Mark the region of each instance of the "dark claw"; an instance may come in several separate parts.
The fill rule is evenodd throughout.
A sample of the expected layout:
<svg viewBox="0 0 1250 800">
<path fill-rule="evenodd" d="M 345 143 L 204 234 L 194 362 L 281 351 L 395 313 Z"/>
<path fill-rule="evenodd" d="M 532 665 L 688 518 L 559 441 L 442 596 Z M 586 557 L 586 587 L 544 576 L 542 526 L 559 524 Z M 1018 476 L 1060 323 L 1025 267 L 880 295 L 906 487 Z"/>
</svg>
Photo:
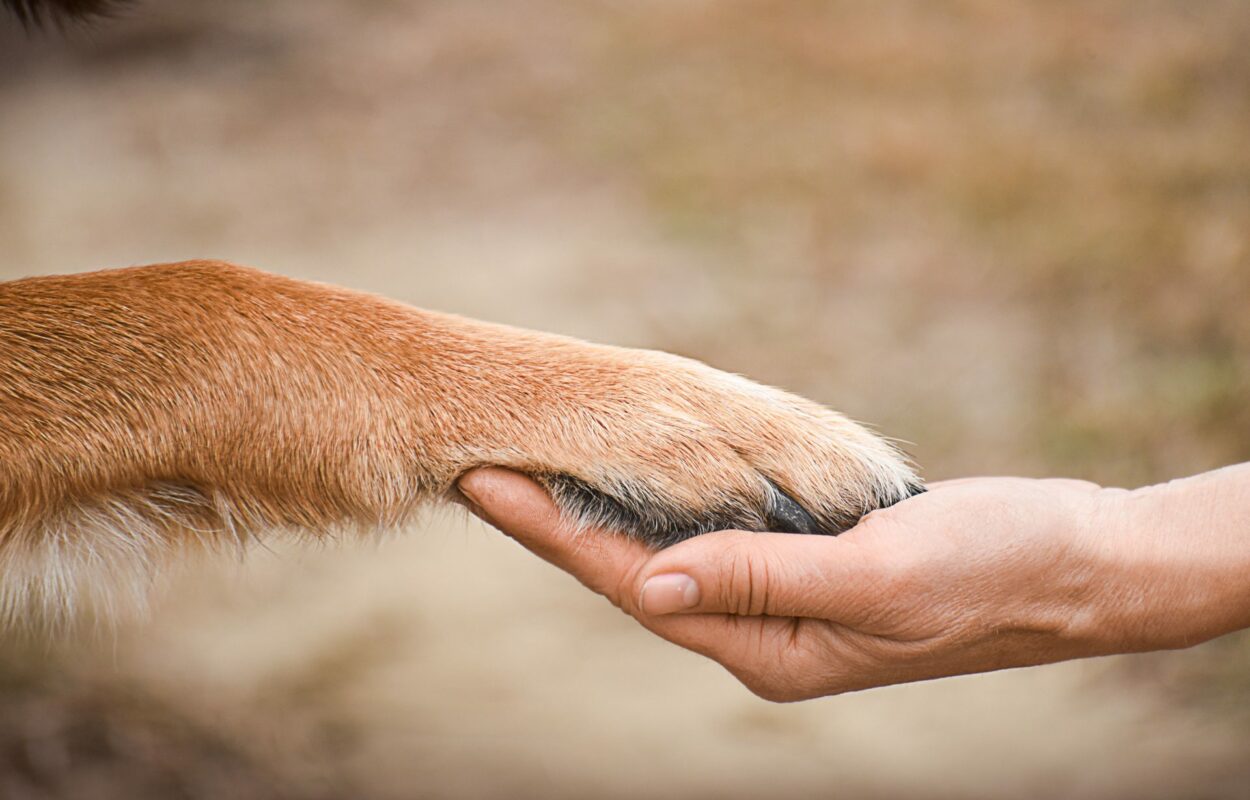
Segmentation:
<svg viewBox="0 0 1250 800">
<path fill-rule="evenodd" d="M 773 491 L 768 512 L 769 529 L 777 532 L 811 534 L 824 534 L 833 533 L 821 526 L 814 516 L 772 481 L 766 480 Z"/>
</svg>

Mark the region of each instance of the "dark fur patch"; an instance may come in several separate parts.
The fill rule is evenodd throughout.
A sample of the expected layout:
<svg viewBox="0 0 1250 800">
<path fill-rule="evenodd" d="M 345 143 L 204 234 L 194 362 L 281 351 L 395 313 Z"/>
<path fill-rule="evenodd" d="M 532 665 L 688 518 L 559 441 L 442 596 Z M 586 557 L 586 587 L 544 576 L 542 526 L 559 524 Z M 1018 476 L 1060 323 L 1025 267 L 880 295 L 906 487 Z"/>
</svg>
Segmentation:
<svg viewBox="0 0 1250 800">
<path fill-rule="evenodd" d="M 571 517 L 597 527 L 622 532 L 653 547 L 662 548 L 704 533 L 720 530 L 768 531 L 790 533 L 835 535 L 854 526 L 862 514 L 851 515 L 833 520 L 823 520 L 803 506 L 771 480 L 765 479 L 765 497 L 761 508 L 734 498 L 714 498 L 702 509 L 679 508 L 639 486 L 626 485 L 598 486 L 568 474 L 533 475 L 548 491 L 561 509 Z M 889 498 L 886 506 L 899 498 Z M 874 509 L 863 509 L 864 515 Z"/>
<path fill-rule="evenodd" d="M 669 503 L 638 486 L 620 485 L 600 487 L 566 474 L 532 476 L 550 493 L 557 504 L 566 514 L 594 526 L 622 532 L 653 547 L 662 548 L 694 536 L 718 530 L 734 529 L 759 531 L 768 529 L 763 516 L 756 510 L 729 499 L 711 502 L 703 509 L 682 508 Z"/>
<path fill-rule="evenodd" d="M 61 26 L 67 22 L 84 21 L 111 16 L 124 6 L 128 4 L 130 0 L 0 0 L 4 7 L 18 18 L 19 22 L 29 27 L 38 26 L 50 20 Z"/>
</svg>

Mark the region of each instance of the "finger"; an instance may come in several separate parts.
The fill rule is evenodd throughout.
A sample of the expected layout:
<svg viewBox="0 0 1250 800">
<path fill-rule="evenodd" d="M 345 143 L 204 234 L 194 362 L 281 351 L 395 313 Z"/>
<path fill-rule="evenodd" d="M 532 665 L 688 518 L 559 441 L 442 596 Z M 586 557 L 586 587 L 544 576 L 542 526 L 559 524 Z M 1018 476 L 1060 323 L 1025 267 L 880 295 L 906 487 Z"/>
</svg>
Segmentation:
<svg viewBox="0 0 1250 800">
<path fill-rule="evenodd" d="M 849 630 L 828 622 L 802 618 L 737 616 L 717 614 L 696 614 L 639 618 L 646 627 L 666 640 L 718 662 L 758 696 L 775 701 L 793 701 L 874 685 L 880 680 L 879 671 L 871 656 L 847 636 Z"/>
<path fill-rule="evenodd" d="M 638 586 L 637 575 L 654 554 L 648 548 L 611 531 L 578 528 L 564 521 L 543 488 L 525 476 L 499 468 L 482 468 L 462 477 L 460 488 L 486 520 L 550 562 L 570 572 L 582 582 L 634 615 L 645 627 L 666 640 L 721 663 L 753 691 L 770 699 L 796 699 L 817 694 L 793 677 L 811 673 L 812 627 L 830 628 L 828 623 L 793 619 L 715 614 L 649 616 L 639 610 L 637 597 L 622 593 L 622 587 Z M 827 537 L 794 537 L 820 540 Z"/>
<path fill-rule="evenodd" d="M 754 616 L 812 617 L 852 624 L 865 618 L 885 600 L 890 576 L 888 564 L 871 546 L 824 536 L 726 531 L 706 534 L 681 543 L 650 557 L 636 578 L 638 603 L 644 615 L 707 613 Z"/>
<path fill-rule="evenodd" d="M 645 546 L 618 533 L 594 528 L 581 527 L 565 519 L 543 487 L 524 475 L 503 468 L 490 467 L 472 470 L 460 479 L 458 487 L 480 511 L 485 520 L 516 540 L 540 557 L 571 574 L 589 588 L 606 596 L 616 604 L 621 606 L 620 587 L 630 585 L 637 570 L 652 553 Z"/>
</svg>

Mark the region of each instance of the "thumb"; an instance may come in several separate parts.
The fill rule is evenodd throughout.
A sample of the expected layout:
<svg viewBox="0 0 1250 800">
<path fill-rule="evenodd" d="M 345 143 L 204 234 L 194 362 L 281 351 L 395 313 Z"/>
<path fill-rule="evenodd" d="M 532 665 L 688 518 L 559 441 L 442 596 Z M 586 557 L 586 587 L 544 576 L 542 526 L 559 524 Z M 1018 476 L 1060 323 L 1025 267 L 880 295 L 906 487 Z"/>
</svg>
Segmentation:
<svg viewBox="0 0 1250 800">
<path fill-rule="evenodd" d="M 673 546 L 652 556 L 638 573 L 636 596 L 642 614 L 649 616 L 683 613 L 704 613 L 755 616 L 811 617 L 851 624 L 866 617 L 880 603 L 889 574 L 885 563 L 871 550 L 854 541 L 816 535 L 727 531 L 704 534 Z"/>
</svg>

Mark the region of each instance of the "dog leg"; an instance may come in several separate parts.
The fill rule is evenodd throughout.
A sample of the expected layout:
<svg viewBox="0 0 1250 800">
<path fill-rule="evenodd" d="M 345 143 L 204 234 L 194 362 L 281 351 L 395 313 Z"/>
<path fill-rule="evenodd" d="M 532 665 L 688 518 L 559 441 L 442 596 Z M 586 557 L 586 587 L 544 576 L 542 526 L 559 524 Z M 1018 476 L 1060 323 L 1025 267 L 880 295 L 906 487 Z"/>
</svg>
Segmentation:
<svg viewBox="0 0 1250 800">
<path fill-rule="evenodd" d="M 241 545 L 269 531 L 326 532 L 396 527 L 426 501 L 452 496 L 456 479 L 472 467 L 494 463 L 529 473 L 545 485 L 570 518 L 618 529 L 657 547 L 719 528 L 837 533 L 864 514 L 920 491 L 917 477 L 891 445 L 835 412 L 795 396 L 668 354 L 596 345 L 407 307 L 381 298 L 214 262 L 186 263 L 0 283 L 0 611 L 11 620 L 72 611 L 82 591 L 98 584 L 130 586 L 140 596 L 147 576 L 164 558 L 188 545 Z"/>
</svg>

